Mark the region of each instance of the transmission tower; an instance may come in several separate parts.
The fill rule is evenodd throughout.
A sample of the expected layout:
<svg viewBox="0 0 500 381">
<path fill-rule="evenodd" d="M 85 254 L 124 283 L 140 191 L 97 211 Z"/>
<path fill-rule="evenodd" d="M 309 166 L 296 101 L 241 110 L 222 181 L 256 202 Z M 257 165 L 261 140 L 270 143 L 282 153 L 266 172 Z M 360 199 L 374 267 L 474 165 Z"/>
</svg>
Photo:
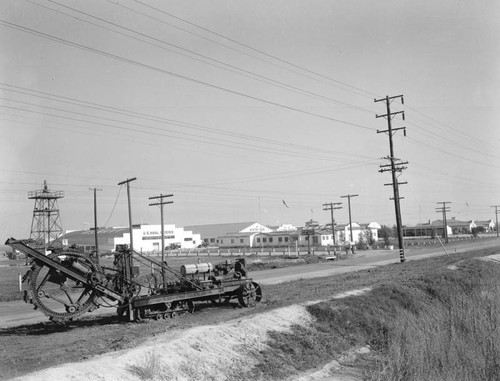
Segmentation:
<svg viewBox="0 0 500 381">
<path fill-rule="evenodd" d="M 390 106 L 392 101 L 399 98 L 403 104 L 403 95 L 399 95 L 373 100 L 376 102 L 384 101 L 386 105 L 386 114 L 380 115 L 376 115 L 376 119 L 382 117 L 387 119 L 389 129 L 381 131 L 377 130 L 377 133 L 387 133 L 389 137 L 390 154 L 387 158 L 391 163 L 386 165 L 381 165 L 381 173 L 388 171 L 392 172 L 392 183 L 383 185 L 392 185 L 394 197 L 393 198 L 395 205 L 396 222 L 398 235 L 398 242 L 400 257 L 400 262 L 405 262 L 404 243 L 402 229 L 402 223 L 400 203 L 399 189 L 399 185 L 406 184 L 406 182 L 398 182 L 397 173 L 401 173 L 406 167 L 403 166 L 409 162 L 402 162 L 394 156 L 393 136 L 396 131 L 403 130 L 405 137 L 406 135 L 406 127 L 394 128 L 392 126 L 392 120 L 395 115 L 401 114 L 404 121 L 404 111 L 391 112 Z"/>
<path fill-rule="evenodd" d="M 63 191 L 52 191 L 48 188 L 46 180 L 44 180 L 43 189 L 28 192 L 28 198 L 35 200 L 33 212 L 33 217 L 31 227 L 30 239 L 34 240 L 34 246 L 38 248 L 47 248 L 51 242 L 58 238 L 63 232 L 60 220 L 58 204 L 57 200 L 64 197 Z"/>
</svg>

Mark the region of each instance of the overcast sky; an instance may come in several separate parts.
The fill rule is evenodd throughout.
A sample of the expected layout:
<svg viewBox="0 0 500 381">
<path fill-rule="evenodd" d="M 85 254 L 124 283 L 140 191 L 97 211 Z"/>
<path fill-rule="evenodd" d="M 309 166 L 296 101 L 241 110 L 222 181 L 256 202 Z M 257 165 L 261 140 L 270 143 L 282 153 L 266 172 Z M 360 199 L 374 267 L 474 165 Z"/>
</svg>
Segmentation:
<svg viewBox="0 0 500 381">
<path fill-rule="evenodd" d="M 160 223 L 159 207 L 150 207 L 148 197 L 173 193 L 173 204 L 165 207 L 165 221 L 179 226 L 227 222 L 258 221 L 270 226 L 285 223 L 300 225 L 312 218 L 322 223 L 328 223 L 331 215 L 321 209 L 324 202 L 343 202 L 343 209 L 334 211 L 337 222 L 348 223 L 346 194 L 359 194 L 351 203 L 353 221 L 395 225 L 394 211 L 390 173 L 378 173 L 389 153 L 389 137 L 376 131 L 387 129 L 387 119 L 374 117 L 386 113 L 385 104 L 373 99 L 404 94 L 405 105 L 395 99 L 390 111 L 405 111 L 406 122 L 396 115 L 392 127 L 406 127 L 406 138 L 400 129 L 394 136 L 395 157 L 410 162 L 398 180 L 409 184 L 400 186 L 403 225 L 441 218 L 437 202 L 451 201 L 449 217 L 465 220 L 494 218 L 493 205 L 500 205 L 500 43 L 500 7 L 498 1 L 388 1 L 315 0 L 189 1 L 105 0 L 95 1 L 3 0 L 0 4 L 0 129 L 3 143 L 0 152 L 0 230 L 2 237 L 29 237 L 34 201 L 28 199 L 28 191 L 40 189 L 45 179 L 52 190 L 64 190 L 65 197 L 58 201 L 63 229 L 87 229 L 93 225 L 93 193 L 89 188 L 98 187 L 98 225 L 127 226 L 126 189 L 116 184 L 129 178 L 138 177 L 131 185 L 133 223 Z"/>
</svg>

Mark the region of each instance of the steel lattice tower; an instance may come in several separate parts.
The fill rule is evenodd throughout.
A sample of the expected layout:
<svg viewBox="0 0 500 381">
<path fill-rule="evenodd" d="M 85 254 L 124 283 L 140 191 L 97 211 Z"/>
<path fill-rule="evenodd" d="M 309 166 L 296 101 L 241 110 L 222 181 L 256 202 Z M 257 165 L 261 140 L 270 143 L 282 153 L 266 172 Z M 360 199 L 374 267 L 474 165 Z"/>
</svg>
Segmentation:
<svg viewBox="0 0 500 381">
<path fill-rule="evenodd" d="M 28 192 L 28 199 L 35 199 L 31 229 L 30 238 L 34 240 L 35 247 L 43 247 L 45 248 L 63 232 L 60 220 L 58 204 L 57 200 L 64 197 L 63 191 L 53 191 L 49 190 L 46 180 L 44 180 L 43 189 L 34 191 Z"/>
</svg>

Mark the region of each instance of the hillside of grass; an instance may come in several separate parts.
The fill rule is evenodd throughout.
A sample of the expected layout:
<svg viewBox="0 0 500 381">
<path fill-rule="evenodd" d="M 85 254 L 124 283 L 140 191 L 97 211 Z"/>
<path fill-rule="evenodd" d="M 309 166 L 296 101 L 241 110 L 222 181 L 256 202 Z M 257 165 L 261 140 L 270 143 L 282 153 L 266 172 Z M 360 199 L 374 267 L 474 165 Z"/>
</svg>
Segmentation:
<svg viewBox="0 0 500 381">
<path fill-rule="evenodd" d="M 269 348 L 257 354 L 260 362 L 245 379 L 283 379 L 343 358 L 351 349 L 363 347 L 370 349 L 369 353 L 361 356 L 354 365 L 362 368 L 363 379 L 374 381 L 420 380 L 500 380 L 500 265 L 476 259 L 471 259 L 460 263 L 454 270 L 445 267 L 431 271 L 427 275 L 417 274 L 378 285 L 367 294 L 322 302 L 308 307 L 308 311 L 315 318 L 310 326 L 297 326 L 290 332 L 270 332 Z"/>
</svg>

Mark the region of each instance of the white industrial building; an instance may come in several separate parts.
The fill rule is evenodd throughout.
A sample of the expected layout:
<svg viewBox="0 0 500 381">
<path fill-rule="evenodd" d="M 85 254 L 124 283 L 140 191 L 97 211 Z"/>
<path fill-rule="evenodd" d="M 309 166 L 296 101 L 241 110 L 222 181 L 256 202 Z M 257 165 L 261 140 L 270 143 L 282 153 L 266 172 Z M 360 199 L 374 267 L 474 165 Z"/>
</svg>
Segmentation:
<svg viewBox="0 0 500 381">
<path fill-rule="evenodd" d="M 153 225 L 143 224 L 132 226 L 134 250 L 140 252 L 161 252 L 161 225 Z M 202 242 L 200 235 L 176 226 L 172 224 L 164 225 L 164 240 L 166 249 L 172 248 L 191 249 L 198 247 Z M 98 244 L 100 252 L 113 251 L 118 244 L 130 244 L 130 232 L 128 227 L 113 227 L 109 228 L 98 228 L 97 233 Z M 95 229 L 68 232 L 58 239 L 65 246 L 75 245 L 83 247 L 85 252 L 91 252 L 95 250 Z"/>
<path fill-rule="evenodd" d="M 381 225 L 376 222 L 361 224 L 353 222 L 352 225 L 352 243 L 360 242 L 360 238 L 364 239 L 371 238 L 374 242 L 378 241 L 378 230 L 381 229 Z M 335 240 L 336 244 L 343 243 L 351 241 L 351 224 L 340 224 L 335 226 Z M 329 224 L 321 231 L 321 246 L 328 246 L 333 245 L 333 237 L 331 231 L 331 224 Z"/>
</svg>

